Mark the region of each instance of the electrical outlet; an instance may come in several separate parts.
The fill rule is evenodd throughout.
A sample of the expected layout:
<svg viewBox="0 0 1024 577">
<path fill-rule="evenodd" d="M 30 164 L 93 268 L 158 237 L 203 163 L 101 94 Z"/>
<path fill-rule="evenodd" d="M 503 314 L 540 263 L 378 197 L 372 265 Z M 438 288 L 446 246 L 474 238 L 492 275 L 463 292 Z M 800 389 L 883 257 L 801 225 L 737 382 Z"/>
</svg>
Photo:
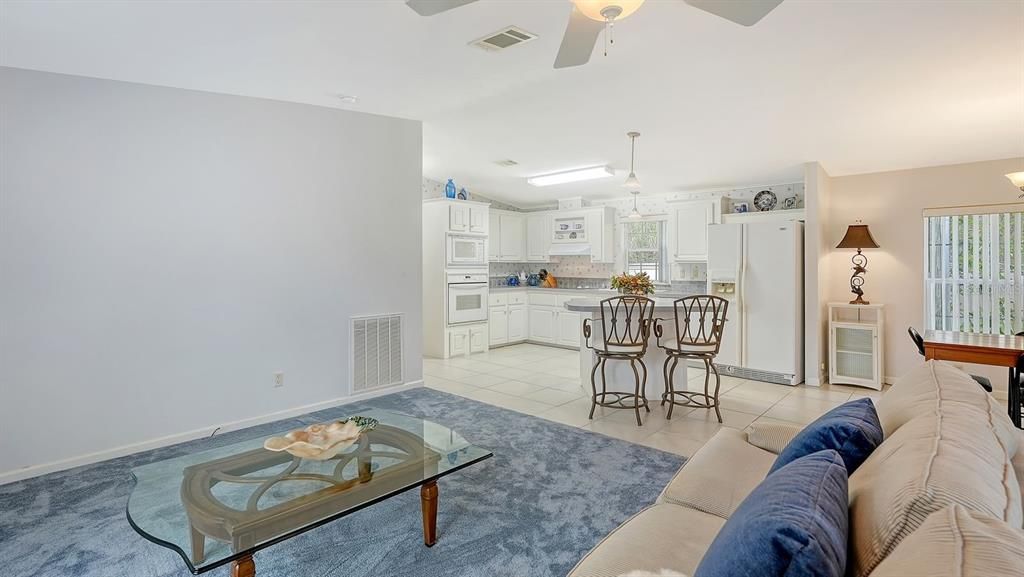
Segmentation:
<svg viewBox="0 0 1024 577">
<path fill-rule="evenodd" d="M 274 388 L 279 388 L 284 386 L 284 372 L 274 372 Z"/>
</svg>

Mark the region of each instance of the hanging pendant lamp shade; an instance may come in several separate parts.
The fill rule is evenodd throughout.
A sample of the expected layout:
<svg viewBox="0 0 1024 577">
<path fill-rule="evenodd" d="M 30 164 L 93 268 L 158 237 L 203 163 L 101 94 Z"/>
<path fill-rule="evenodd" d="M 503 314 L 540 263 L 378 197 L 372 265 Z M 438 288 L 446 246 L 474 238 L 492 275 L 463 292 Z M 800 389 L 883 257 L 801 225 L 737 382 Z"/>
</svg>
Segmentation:
<svg viewBox="0 0 1024 577">
<path fill-rule="evenodd" d="M 641 187 L 640 182 L 635 173 L 635 147 L 636 139 L 640 136 L 639 132 L 632 131 L 627 133 L 627 137 L 629 137 L 631 141 L 631 157 L 630 172 L 626 179 L 623 183 L 623 187 L 631 191 L 639 191 Z"/>
</svg>

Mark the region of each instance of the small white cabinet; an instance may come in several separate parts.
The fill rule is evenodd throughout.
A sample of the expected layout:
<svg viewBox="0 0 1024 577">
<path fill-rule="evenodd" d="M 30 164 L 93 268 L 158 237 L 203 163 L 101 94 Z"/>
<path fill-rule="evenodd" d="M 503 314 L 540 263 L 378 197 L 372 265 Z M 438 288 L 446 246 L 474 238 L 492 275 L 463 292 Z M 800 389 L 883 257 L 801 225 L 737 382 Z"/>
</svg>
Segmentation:
<svg viewBox="0 0 1024 577">
<path fill-rule="evenodd" d="M 551 213 L 526 214 L 526 261 L 531 262 L 549 262 L 552 233 L 552 218 Z"/>
<path fill-rule="evenodd" d="M 673 202 L 669 204 L 670 216 L 670 228 L 672 252 L 672 260 L 679 262 L 706 262 L 708 255 L 708 236 L 707 231 L 708 225 L 719 222 L 721 218 L 722 199 L 713 200 L 697 200 Z"/>
<path fill-rule="evenodd" d="M 503 262 L 525 262 L 526 242 L 526 217 L 521 213 L 507 211 L 491 210 L 489 214 L 489 238 L 488 257 L 490 261 Z"/>
<path fill-rule="evenodd" d="M 508 305 L 506 318 L 507 332 L 507 342 L 518 342 L 526 340 L 527 335 L 526 330 L 527 325 L 526 310 L 526 305 L 520 304 L 518 305 Z"/>
<path fill-rule="evenodd" d="M 469 348 L 471 353 L 478 353 L 488 351 L 488 336 L 487 338 L 488 328 L 486 325 L 475 325 L 469 327 L 468 331 L 469 335 Z"/>
<path fill-rule="evenodd" d="M 555 311 L 551 308 L 544 307 L 544 308 L 535 307 L 531 305 L 529 309 L 529 340 L 544 343 L 554 343 L 556 339 L 555 326 Z"/>
<path fill-rule="evenodd" d="M 580 313 L 564 310 L 557 312 L 557 343 L 564 346 L 579 347 L 581 342 L 582 324 L 582 318 Z"/>
<path fill-rule="evenodd" d="M 506 344 L 508 341 L 508 315 L 507 306 L 502 305 L 500 306 L 493 306 L 489 307 L 488 326 L 490 336 L 489 341 L 491 346 Z"/>
<path fill-rule="evenodd" d="M 878 390 L 882 389 L 883 379 L 883 371 L 884 305 L 875 304 L 867 305 L 854 305 L 839 303 L 829 303 L 829 382 L 833 384 L 845 384 L 863 386 Z"/>
</svg>

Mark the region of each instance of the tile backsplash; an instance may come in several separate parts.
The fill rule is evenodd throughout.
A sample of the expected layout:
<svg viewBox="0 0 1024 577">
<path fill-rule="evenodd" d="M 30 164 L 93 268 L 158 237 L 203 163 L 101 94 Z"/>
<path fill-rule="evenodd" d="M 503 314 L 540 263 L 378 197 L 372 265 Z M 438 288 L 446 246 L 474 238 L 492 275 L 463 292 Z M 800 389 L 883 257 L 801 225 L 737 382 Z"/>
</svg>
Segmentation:
<svg viewBox="0 0 1024 577">
<path fill-rule="evenodd" d="M 538 272 L 542 267 L 559 278 L 574 278 L 603 279 L 607 282 L 615 272 L 615 265 L 609 264 L 592 263 L 589 256 L 562 256 L 557 258 L 557 262 L 545 263 L 489 263 L 490 276 L 506 277 L 524 270 L 527 274 Z"/>
</svg>

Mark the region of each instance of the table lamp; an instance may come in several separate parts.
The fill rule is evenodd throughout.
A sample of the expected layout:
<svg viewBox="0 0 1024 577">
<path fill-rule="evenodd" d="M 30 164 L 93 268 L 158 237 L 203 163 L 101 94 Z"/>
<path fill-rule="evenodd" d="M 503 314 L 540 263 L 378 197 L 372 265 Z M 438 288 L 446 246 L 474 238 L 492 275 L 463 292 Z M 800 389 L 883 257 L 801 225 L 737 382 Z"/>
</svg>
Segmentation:
<svg viewBox="0 0 1024 577">
<path fill-rule="evenodd" d="M 853 271 L 850 281 L 851 292 L 857 296 L 849 304 L 866 305 L 871 303 L 863 299 L 863 292 L 862 287 L 865 281 L 863 275 L 866 271 L 867 259 L 861 250 L 867 248 L 880 248 L 871 235 L 867 225 L 858 220 L 856 224 L 849 225 L 845 235 L 836 248 L 853 249 L 857 250 L 856 254 L 852 257 Z"/>
</svg>

